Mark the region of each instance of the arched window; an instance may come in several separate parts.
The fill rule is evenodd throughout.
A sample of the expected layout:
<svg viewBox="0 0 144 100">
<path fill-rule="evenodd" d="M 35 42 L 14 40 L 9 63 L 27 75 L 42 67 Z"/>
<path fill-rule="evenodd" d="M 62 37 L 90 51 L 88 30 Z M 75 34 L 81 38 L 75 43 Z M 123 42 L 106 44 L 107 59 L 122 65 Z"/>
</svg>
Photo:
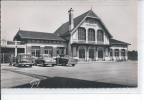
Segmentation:
<svg viewBox="0 0 144 100">
<path fill-rule="evenodd" d="M 85 58 L 85 49 L 83 48 L 79 48 L 79 58 Z"/>
<path fill-rule="evenodd" d="M 88 41 L 95 41 L 95 30 L 93 29 L 88 29 Z"/>
<path fill-rule="evenodd" d="M 78 28 L 78 40 L 86 40 L 86 30 L 83 28 Z"/>
<path fill-rule="evenodd" d="M 104 40 L 104 34 L 102 30 L 98 30 L 97 33 L 97 41 L 103 42 Z"/>
</svg>

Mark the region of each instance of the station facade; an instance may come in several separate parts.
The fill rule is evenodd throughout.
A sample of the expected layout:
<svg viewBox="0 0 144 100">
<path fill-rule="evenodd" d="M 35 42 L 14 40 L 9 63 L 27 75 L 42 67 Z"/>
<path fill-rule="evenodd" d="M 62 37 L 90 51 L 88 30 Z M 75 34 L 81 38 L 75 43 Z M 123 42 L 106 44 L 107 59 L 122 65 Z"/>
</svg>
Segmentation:
<svg viewBox="0 0 144 100">
<path fill-rule="evenodd" d="M 124 61 L 128 59 L 127 52 L 128 54 L 128 45 L 130 45 L 131 44 L 125 42 L 114 39 L 112 35 L 98 16 L 91 10 L 90 10 L 79 16 L 74 18 L 73 17 L 74 12 L 72 8 L 68 11 L 69 15 L 69 21 L 63 24 L 53 33 L 48 33 L 31 31 L 21 30 L 18 31 L 14 38 L 14 41 L 19 41 L 24 45 L 24 49 L 25 49 L 24 53 L 29 54 L 33 56 L 38 57 L 42 54 L 48 54 L 54 57 L 61 55 L 68 55 L 76 58 L 83 61 L 108 61 L 112 60 L 117 61 L 119 60 Z"/>
</svg>

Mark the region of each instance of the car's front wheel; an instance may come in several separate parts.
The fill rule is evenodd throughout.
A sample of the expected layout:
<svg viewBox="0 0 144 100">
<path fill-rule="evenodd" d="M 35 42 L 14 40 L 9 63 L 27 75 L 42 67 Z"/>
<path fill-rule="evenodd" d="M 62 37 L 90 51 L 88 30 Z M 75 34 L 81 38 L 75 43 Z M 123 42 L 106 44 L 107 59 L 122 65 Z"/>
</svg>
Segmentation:
<svg viewBox="0 0 144 100">
<path fill-rule="evenodd" d="M 34 63 L 34 66 L 37 66 L 37 63 Z"/>
<path fill-rule="evenodd" d="M 56 65 L 54 64 L 50 65 L 53 67 Z"/>
<path fill-rule="evenodd" d="M 75 66 L 75 64 L 72 64 L 72 66 Z"/>
</svg>

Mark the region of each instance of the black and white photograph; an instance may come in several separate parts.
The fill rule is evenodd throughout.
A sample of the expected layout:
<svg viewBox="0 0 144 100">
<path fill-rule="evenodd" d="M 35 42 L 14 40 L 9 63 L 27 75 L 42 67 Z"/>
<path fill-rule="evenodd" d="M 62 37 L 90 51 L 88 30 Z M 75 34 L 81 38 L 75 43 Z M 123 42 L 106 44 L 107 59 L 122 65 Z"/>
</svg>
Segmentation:
<svg viewBox="0 0 144 100">
<path fill-rule="evenodd" d="M 24 88 L 28 89 L 32 88 L 45 89 L 83 89 L 92 88 L 96 89 L 103 88 L 138 88 L 138 60 L 137 37 L 138 32 L 137 29 L 137 7 L 136 0 L 102 0 L 68 1 L 62 0 L 64 1 L 55 0 L 57 1 L 1 1 L 1 72 L 1 89 L 15 89 Z"/>
</svg>

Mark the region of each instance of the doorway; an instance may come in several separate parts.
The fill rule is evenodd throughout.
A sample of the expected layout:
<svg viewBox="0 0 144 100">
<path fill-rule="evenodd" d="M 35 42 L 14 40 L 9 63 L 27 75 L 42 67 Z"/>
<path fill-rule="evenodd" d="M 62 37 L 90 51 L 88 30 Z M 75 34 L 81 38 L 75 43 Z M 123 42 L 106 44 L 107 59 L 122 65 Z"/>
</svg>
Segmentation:
<svg viewBox="0 0 144 100">
<path fill-rule="evenodd" d="M 103 49 L 98 49 L 98 58 L 102 59 L 103 57 Z"/>
<path fill-rule="evenodd" d="M 95 49 L 91 48 L 89 50 L 89 58 L 92 60 L 94 60 L 94 50 Z"/>
<path fill-rule="evenodd" d="M 84 48 L 80 48 L 79 51 L 79 58 L 81 59 L 85 59 L 85 49 Z"/>
</svg>

